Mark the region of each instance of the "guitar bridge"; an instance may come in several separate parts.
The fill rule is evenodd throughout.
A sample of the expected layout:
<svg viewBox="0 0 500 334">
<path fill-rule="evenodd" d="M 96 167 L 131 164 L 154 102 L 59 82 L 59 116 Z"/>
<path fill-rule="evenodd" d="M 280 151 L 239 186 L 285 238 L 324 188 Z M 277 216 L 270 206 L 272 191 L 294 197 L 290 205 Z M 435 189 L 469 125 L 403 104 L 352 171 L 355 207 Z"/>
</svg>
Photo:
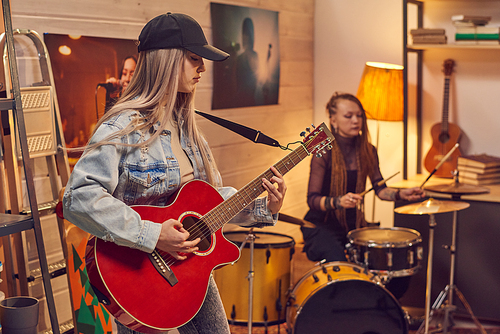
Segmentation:
<svg viewBox="0 0 500 334">
<path fill-rule="evenodd" d="M 159 254 L 155 249 L 152 253 L 148 254 L 148 256 L 151 262 L 160 275 L 165 278 L 170 285 L 173 286 L 177 283 L 178 283 L 178 280 L 172 270 L 166 263 L 165 261 Z"/>
</svg>

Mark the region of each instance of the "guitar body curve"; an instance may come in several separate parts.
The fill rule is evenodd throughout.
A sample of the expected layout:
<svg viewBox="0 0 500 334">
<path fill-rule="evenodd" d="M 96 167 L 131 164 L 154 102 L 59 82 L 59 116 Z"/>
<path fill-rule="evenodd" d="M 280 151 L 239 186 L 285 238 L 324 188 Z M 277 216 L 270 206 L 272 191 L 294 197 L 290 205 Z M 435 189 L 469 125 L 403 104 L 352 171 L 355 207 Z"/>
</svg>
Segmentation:
<svg viewBox="0 0 500 334">
<path fill-rule="evenodd" d="M 425 168 L 430 172 L 432 172 L 446 154 L 453 148 L 460 138 L 461 134 L 461 129 L 456 124 L 448 123 L 448 131 L 444 132 L 441 123 L 435 123 L 431 129 L 432 145 L 427 154 L 424 161 Z M 457 167 L 457 163 L 458 157 L 462 155 L 457 148 L 451 155 L 440 167 L 434 174 L 435 176 L 445 178 L 453 178 L 453 172 Z"/>
<path fill-rule="evenodd" d="M 184 325 L 194 317 L 201 307 L 206 295 L 211 273 L 217 267 L 234 262 L 240 257 L 239 248 L 223 236 L 222 227 L 266 190 L 262 184 L 263 177 L 270 181 L 275 174 L 269 168 L 225 201 L 214 187 L 204 181 L 193 180 L 183 185 L 165 207 L 141 205 L 130 206 L 144 219 L 161 224 L 170 218 L 179 220 L 190 233 L 189 241 L 202 236 L 199 246 L 199 251 L 187 255 L 187 259 L 178 262 L 168 254 L 155 249 L 151 256 L 147 253 L 93 237 L 88 241 L 86 251 L 86 268 L 90 282 L 93 287 L 98 299 L 119 322 L 131 329 L 145 333 L 158 334 Z M 334 137 L 324 122 L 312 131 L 303 139 L 303 143 L 273 166 L 283 175 L 307 157 L 330 148 Z M 164 270 L 167 262 L 169 270 Z"/>
<path fill-rule="evenodd" d="M 106 309 L 121 323 L 131 329 L 145 333 L 159 333 L 182 326 L 193 318 L 202 306 L 206 294 L 211 273 L 216 267 L 236 261 L 240 256 L 239 248 L 225 238 L 220 229 L 210 236 L 210 246 L 207 250 L 189 254 L 187 260 L 177 261 L 170 266 L 178 281 L 173 286 L 158 273 L 145 252 L 92 237 L 87 244 L 86 255 L 86 266 L 90 282 L 103 297 L 100 301 L 107 300 Z M 223 201 L 219 193 L 210 185 L 204 181 L 194 180 L 187 183 L 180 189 L 172 203 L 166 207 L 144 206 L 131 206 L 144 219 L 160 223 L 172 218 L 182 221 L 189 217 L 201 217 Z"/>
</svg>

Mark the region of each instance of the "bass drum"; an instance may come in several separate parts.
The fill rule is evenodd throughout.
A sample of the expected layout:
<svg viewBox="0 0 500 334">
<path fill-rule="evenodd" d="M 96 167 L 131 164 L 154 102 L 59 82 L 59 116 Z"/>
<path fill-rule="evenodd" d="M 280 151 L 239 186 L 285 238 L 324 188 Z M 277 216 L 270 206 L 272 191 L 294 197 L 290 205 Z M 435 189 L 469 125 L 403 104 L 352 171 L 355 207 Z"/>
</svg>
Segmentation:
<svg viewBox="0 0 500 334">
<path fill-rule="evenodd" d="M 282 234 L 267 232 L 252 232 L 255 236 L 253 259 L 254 265 L 252 324 L 273 325 L 285 322 L 286 297 L 290 287 L 291 258 L 293 254 L 295 242 L 293 238 Z M 239 260 L 232 265 L 228 265 L 214 271 L 214 277 L 218 287 L 228 320 L 234 324 L 248 324 L 249 299 L 248 278 L 250 267 L 250 241 L 247 241 L 241 252 Z M 224 233 L 226 238 L 240 247 L 247 237 L 247 233 L 237 231 Z"/>
<path fill-rule="evenodd" d="M 395 297 L 379 283 L 371 280 L 372 274 L 364 272 L 363 268 L 357 265 L 346 262 L 330 262 L 308 272 L 299 281 L 291 292 L 287 306 L 287 324 L 294 334 L 331 334 L 408 334 L 408 323 L 404 312 Z"/>
</svg>

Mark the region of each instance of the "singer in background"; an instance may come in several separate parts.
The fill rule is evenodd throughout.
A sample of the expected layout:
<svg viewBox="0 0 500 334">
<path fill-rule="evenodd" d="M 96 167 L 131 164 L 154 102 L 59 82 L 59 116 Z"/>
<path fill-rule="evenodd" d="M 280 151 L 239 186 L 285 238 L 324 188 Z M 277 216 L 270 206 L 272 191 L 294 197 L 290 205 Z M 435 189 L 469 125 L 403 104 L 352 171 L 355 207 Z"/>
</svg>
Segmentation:
<svg viewBox="0 0 500 334">
<path fill-rule="evenodd" d="M 128 56 L 123 60 L 122 65 L 120 72 L 120 79 L 113 77 L 106 80 L 106 85 L 103 86 L 106 88 L 106 98 L 105 111 L 109 110 L 123 93 L 127 87 L 131 80 L 135 70 L 137 64 L 137 60 L 136 56 Z"/>
<path fill-rule="evenodd" d="M 388 187 L 384 184 L 377 186 L 378 182 L 382 180 L 376 148 L 369 141 L 369 134 L 365 111 L 360 101 L 353 95 L 345 93 L 334 93 L 326 107 L 330 123 L 331 130 L 335 137 L 333 148 L 320 158 L 314 156 L 311 161 L 311 166 L 307 198 L 309 210 L 304 219 L 315 224 L 316 228 L 301 227 L 304 239 L 304 251 L 310 261 L 347 261 L 346 255 L 347 233 L 352 230 L 367 226 L 363 210 L 363 198 L 360 194 L 365 190 L 367 177 L 371 179 L 376 194 L 380 199 L 389 201 L 406 200 L 417 200 L 424 197 L 424 193 L 419 187 L 408 189 L 397 189 Z"/>
</svg>

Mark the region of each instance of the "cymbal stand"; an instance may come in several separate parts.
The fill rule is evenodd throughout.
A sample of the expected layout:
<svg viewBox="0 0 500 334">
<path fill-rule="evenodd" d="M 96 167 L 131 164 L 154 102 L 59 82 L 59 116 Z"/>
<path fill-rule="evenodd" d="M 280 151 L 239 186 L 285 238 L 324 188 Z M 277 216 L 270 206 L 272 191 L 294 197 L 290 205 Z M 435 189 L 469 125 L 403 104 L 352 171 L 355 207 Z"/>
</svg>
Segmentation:
<svg viewBox="0 0 500 334">
<path fill-rule="evenodd" d="M 254 253 L 255 235 L 253 232 L 253 228 L 250 228 L 248 233 L 245 239 L 242 243 L 240 247 L 240 252 L 243 250 L 247 242 L 250 241 L 250 265 L 248 274 L 247 278 L 249 282 L 249 289 L 248 310 L 248 333 L 250 334 L 252 333 L 253 301 L 253 292 L 254 270 L 254 261 L 253 257 Z"/>
<path fill-rule="evenodd" d="M 425 319 L 423 324 L 419 328 L 418 332 L 419 332 L 424 324 L 424 333 L 428 334 L 430 317 L 430 302 L 431 294 L 432 272 L 432 265 L 434 245 L 434 229 L 436 225 L 434 214 L 430 214 L 429 221 L 429 245 L 427 269 L 426 293 L 425 310 Z"/>
<path fill-rule="evenodd" d="M 426 318 L 428 313 L 430 318 L 432 318 L 434 311 L 440 308 L 444 309 L 444 317 L 442 325 L 443 334 L 448 334 L 448 328 L 453 325 L 453 321 L 451 313 L 456 310 L 456 306 L 453 305 L 453 292 L 457 293 L 458 296 L 476 325 L 478 327 L 482 334 L 487 334 L 484 328 L 474 315 L 468 303 L 463 295 L 454 283 L 455 266 L 456 246 L 457 225 L 458 217 L 458 211 L 453 211 L 452 236 L 452 241 L 450 246 L 444 246 L 450 250 L 450 274 L 449 283 L 439 294 L 432 307 L 432 311 L 426 310 Z M 448 296 L 448 304 L 443 306 L 443 303 L 446 299 Z M 452 196 L 452 200 L 461 199 L 458 197 Z M 425 333 L 427 334 L 427 328 Z"/>
</svg>

